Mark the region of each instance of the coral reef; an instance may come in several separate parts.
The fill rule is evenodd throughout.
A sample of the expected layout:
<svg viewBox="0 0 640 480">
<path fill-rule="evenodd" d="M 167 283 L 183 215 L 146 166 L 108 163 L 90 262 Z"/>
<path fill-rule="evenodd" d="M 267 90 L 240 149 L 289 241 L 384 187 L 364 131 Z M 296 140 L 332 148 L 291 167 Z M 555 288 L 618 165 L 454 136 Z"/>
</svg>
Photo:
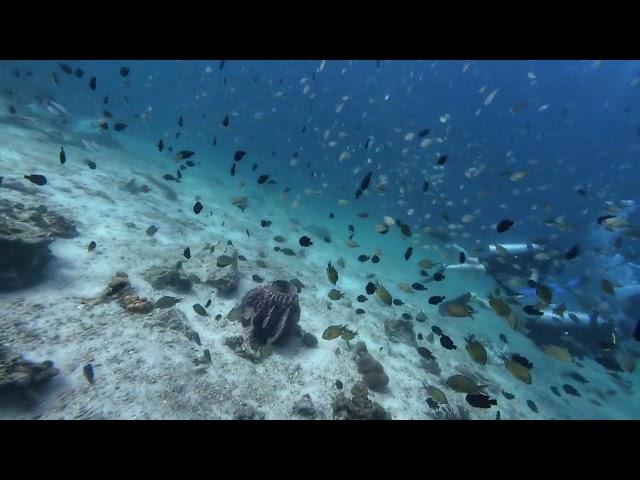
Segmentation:
<svg viewBox="0 0 640 480">
<path fill-rule="evenodd" d="M 234 411 L 233 418 L 235 420 L 265 420 L 265 413 L 257 409 L 253 406 L 247 403 L 243 403 Z"/>
<path fill-rule="evenodd" d="M 312 334 L 308 332 L 302 336 L 302 341 L 305 346 L 309 348 L 313 348 L 316 347 L 318 342 L 317 337 Z"/>
<path fill-rule="evenodd" d="M 0 200 L 0 258 L 0 290 L 14 290 L 26 287 L 41 279 L 44 268 L 53 257 L 48 245 L 56 238 L 72 238 L 78 235 L 75 225 L 60 214 L 48 211 L 47 206 L 27 207 L 22 204 L 4 200 Z"/>
<path fill-rule="evenodd" d="M 356 349 L 355 359 L 358 371 L 362 376 L 362 380 L 365 386 L 370 389 L 376 391 L 381 391 L 388 385 L 389 379 L 381 363 L 372 357 L 368 351 L 364 342 L 358 342 Z"/>
<path fill-rule="evenodd" d="M 109 300 L 117 299 L 121 307 L 131 313 L 150 313 L 154 308 L 154 304 L 153 300 L 138 296 L 129 281 L 128 276 L 125 272 L 117 272 L 109 282 L 106 288 L 99 296 L 95 303 L 102 303 Z"/>
<path fill-rule="evenodd" d="M 224 344 L 240 357 L 248 360 L 254 363 L 258 363 L 262 360 L 263 356 L 258 352 L 254 351 L 249 345 L 244 342 L 244 338 L 240 335 L 241 336 L 235 336 L 225 337 Z"/>
<path fill-rule="evenodd" d="M 294 403 L 293 408 L 293 413 L 306 418 L 316 418 L 317 414 L 315 406 L 309 394 L 304 394 L 301 398 Z"/>
<path fill-rule="evenodd" d="M 0 344 L 0 393 L 17 393 L 29 396 L 33 393 L 33 389 L 47 382 L 60 372 L 51 361 L 45 361 L 38 363 L 31 362 L 25 359 L 20 355 L 4 346 Z"/>
<path fill-rule="evenodd" d="M 243 297 L 239 307 L 244 314 L 240 320 L 251 338 L 261 345 L 273 343 L 279 345 L 285 344 L 293 333 L 298 331 L 298 323 L 300 316 L 300 308 L 295 288 L 289 282 L 282 280 L 277 280 L 268 285 L 252 289 Z"/>
<path fill-rule="evenodd" d="M 351 390 L 352 398 L 348 398 L 342 391 L 337 395 L 332 404 L 334 418 L 338 419 L 355 420 L 390 420 L 391 416 L 381 405 L 376 402 L 371 401 L 368 397 L 368 391 L 366 386 L 362 383 L 356 383 Z"/>
<path fill-rule="evenodd" d="M 171 267 L 161 266 L 152 266 L 143 273 L 143 278 L 150 283 L 153 288 L 158 290 L 165 289 L 169 289 L 179 293 L 186 293 L 190 291 L 192 286 L 192 281 L 185 275 L 183 271 L 175 266 Z"/>
<path fill-rule="evenodd" d="M 391 342 L 399 343 L 403 343 L 413 348 L 417 347 L 416 336 L 413 326 L 412 321 L 401 317 L 397 319 L 384 319 L 384 325 L 385 333 Z"/>
<path fill-rule="evenodd" d="M 215 288 L 220 294 L 227 295 L 233 292 L 237 287 L 239 282 L 238 259 L 238 251 L 231 245 L 227 245 L 221 253 L 216 253 L 213 261 L 209 263 L 208 267 L 209 273 L 205 283 Z M 231 259 L 230 263 L 224 266 L 219 266 L 217 260 L 221 255 Z"/>
</svg>

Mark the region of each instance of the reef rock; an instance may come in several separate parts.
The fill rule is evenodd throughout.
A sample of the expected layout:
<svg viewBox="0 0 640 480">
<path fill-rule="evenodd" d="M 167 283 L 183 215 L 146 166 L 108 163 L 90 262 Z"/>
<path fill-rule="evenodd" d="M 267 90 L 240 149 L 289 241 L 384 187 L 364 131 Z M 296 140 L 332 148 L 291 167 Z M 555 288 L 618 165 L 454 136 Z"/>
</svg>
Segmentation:
<svg viewBox="0 0 640 480">
<path fill-rule="evenodd" d="M 185 293 L 190 291 L 192 286 L 192 281 L 185 275 L 183 271 L 179 269 L 175 266 L 171 267 L 159 266 L 152 266 L 143 273 L 143 278 L 151 284 L 153 288 L 158 290 L 165 289 L 169 289 L 181 293 Z"/>
<path fill-rule="evenodd" d="M 381 405 L 376 402 L 371 401 L 368 397 L 368 391 L 366 386 L 361 383 L 356 383 L 351 389 L 352 399 L 348 398 L 342 391 L 338 394 L 332 403 L 334 418 L 338 419 L 355 420 L 390 420 L 391 416 Z"/>
<path fill-rule="evenodd" d="M 391 342 L 399 343 L 403 343 L 413 348 L 417 347 L 416 336 L 413 326 L 412 321 L 402 318 L 396 319 L 384 319 L 384 325 L 385 333 Z"/>
<path fill-rule="evenodd" d="M 10 351 L 7 347 L 0 345 L 0 393 L 29 393 L 34 388 L 47 382 L 59 373 L 58 369 L 54 367 L 53 362 L 49 361 L 45 361 L 38 363 L 30 362 L 17 353 Z"/>
<path fill-rule="evenodd" d="M 231 293 L 237 288 L 239 282 L 238 259 L 238 253 L 234 246 L 227 245 L 221 253 L 216 252 L 215 257 L 208 267 L 209 271 L 208 277 L 205 283 L 215 288 L 220 293 L 224 295 Z M 223 255 L 232 259 L 231 263 L 225 266 L 221 267 L 217 265 L 217 258 Z"/>
<path fill-rule="evenodd" d="M 121 307 L 131 313 L 149 313 L 155 308 L 152 300 L 143 297 L 139 297 L 129 281 L 128 276 L 125 272 L 117 272 L 109 282 L 107 286 L 99 296 L 95 304 L 103 303 L 110 300 L 117 299 Z"/>
<path fill-rule="evenodd" d="M 364 342 L 358 342 L 356 348 L 355 359 L 358 371 L 362 375 L 362 379 L 365 386 L 371 390 L 380 391 L 386 387 L 389 381 L 389 378 L 385 372 L 381 363 L 372 357 L 370 353 L 367 350 Z"/>
<path fill-rule="evenodd" d="M 253 406 L 247 403 L 243 403 L 235 410 L 233 418 L 235 420 L 265 420 L 265 413 L 257 409 Z"/>
<path fill-rule="evenodd" d="M 169 329 L 184 334 L 186 338 L 190 340 L 194 337 L 196 332 L 190 327 L 187 317 L 182 311 L 176 308 L 171 308 L 164 310 L 162 310 L 160 314 L 156 316 L 150 326 L 153 328 Z"/>
<path fill-rule="evenodd" d="M 0 199 L 0 267 L 0 291 L 20 289 L 35 283 L 42 278 L 42 273 L 44 268 L 53 256 L 48 246 L 56 238 L 72 238 L 78 235 L 75 225 L 60 214 L 50 211 L 43 205 L 36 207 L 27 207 L 22 204 Z"/>
<path fill-rule="evenodd" d="M 293 408 L 293 413 L 307 418 L 315 418 L 317 414 L 315 406 L 309 394 L 304 394 L 301 398 L 294 403 Z"/>
<path fill-rule="evenodd" d="M 289 282 L 282 280 L 277 280 L 268 285 L 252 289 L 244 296 L 240 304 L 242 315 L 241 322 L 251 338 L 261 345 L 273 343 L 279 345 L 285 344 L 293 333 L 299 332 L 298 323 L 300 316 L 300 308 L 296 290 Z"/>
</svg>

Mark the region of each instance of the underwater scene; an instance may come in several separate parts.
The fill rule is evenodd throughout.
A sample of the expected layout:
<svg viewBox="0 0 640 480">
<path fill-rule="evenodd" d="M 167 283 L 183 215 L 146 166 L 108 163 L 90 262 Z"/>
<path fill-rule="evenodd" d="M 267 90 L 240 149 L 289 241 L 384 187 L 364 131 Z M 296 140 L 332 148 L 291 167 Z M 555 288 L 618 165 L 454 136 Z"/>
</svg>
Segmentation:
<svg viewBox="0 0 640 480">
<path fill-rule="evenodd" d="M 640 61 L 434 60 L 186 60 L 0 61 L 0 419 L 471 420 L 640 419 L 638 358 L 640 353 Z"/>
</svg>

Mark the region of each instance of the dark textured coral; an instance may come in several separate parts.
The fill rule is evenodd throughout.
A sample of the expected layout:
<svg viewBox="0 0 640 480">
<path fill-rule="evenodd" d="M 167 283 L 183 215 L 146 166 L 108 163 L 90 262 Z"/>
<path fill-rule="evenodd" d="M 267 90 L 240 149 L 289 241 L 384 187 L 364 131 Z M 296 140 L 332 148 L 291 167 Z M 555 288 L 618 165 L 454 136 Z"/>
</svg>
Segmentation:
<svg viewBox="0 0 640 480">
<path fill-rule="evenodd" d="M 361 383 L 357 383 L 351 388 L 352 398 L 348 398 L 342 391 L 338 394 L 332 403 L 333 414 L 335 419 L 358 420 L 390 420 L 391 416 L 381 405 L 369 399 L 367 387 Z"/>
<path fill-rule="evenodd" d="M 300 308 L 296 289 L 287 281 L 279 280 L 273 282 L 269 285 L 252 289 L 242 299 L 240 308 L 243 313 L 241 320 L 242 324 L 248 331 L 250 336 L 260 344 L 274 343 L 280 345 L 286 343 L 292 334 L 298 330 L 298 323 L 300 316 Z"/>
<path fill-rule="evenodd" d="M 26 360 L 20 355 L 1 345 L 0 346 L 0 392 L 5 392 L 27 390 L 45 383 L 58 374 L 58 369 L 54 367 L 53 362 L 47 361 L 36 363 Z"/>
<path fill-rule="evenodd" d="M 358 371 L 358 372 L 362 374 L 362 379 L 367 388 L 377 391 L 383 390 L 389 384 L 389 378 L 385 372 L 381 363 L 377 360 L 373 358 L 366 348 L 365 342 L 359 342 L 356 346 L 356 355 L 355 359 Z"/>
</svg>

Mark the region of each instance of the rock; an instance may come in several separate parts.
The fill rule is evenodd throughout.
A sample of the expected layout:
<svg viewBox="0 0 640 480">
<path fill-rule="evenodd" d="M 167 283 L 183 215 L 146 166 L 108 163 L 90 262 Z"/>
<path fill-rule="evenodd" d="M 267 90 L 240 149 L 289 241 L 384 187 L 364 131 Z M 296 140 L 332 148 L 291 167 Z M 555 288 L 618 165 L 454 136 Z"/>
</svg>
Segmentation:
<svg viewBox="0 0 640 480">
<path fill-rule="evenodd" d="M 51 361 L 45 361 L 38 363 L 32 362 L 25 359 L 17 353 L 9 350 L 7 347 L 0 345 L 0 393 L 25 393 L 47 382 L 60 372 Z"/>
<path fill-rule="evenodd" d="M 187 277 L 193 284 L 198 284 L 196 285 L 202 284 L 202 280 L 195 274 L 191 273 L 192 274 L 188 274 Z"/>
<path fill-rule="evenodd" d="M 337 395 L 332 403 L 334 417 L 338 419 L 355 420 L 390 420 L 391 416 L 381 405 L 376 402 L 372 402 L 368 397 L 367 387 L 360 383 L 356 383 L 352 389 L 353 398 L 349 399 L 343 391 Z"/>
<path fill-rule="evenodd" d="M 293 408 L 293 413 L 307 418 L 315 418 L 317 413 L 314 405 L 309 394 L 304 394 L 301 398 L 294 403 Z"/>
<path fill-rule="evenodd" d="M 191 280 L 179 269 L 175 267 L 153 266 L 146 270 L 143 274 L 143 278 L 151 284 L 154 289 L 169 289 L 181 293 L 185 293 L 190 291 L 192 286 Z"/>
<path fill-rule="evenodd" d="M 147 313 L 151 312 L 154 308 L 154 304 L 148 299 L 137 295 L 127 295 L 122 297 L 122 304 L 123 308 L 128 311 L 134 313 Z"/>
<path fill-rule="evenodd" d="M 317 346 L 318 341 L 316 337 L 312 334 L 307 332 L 303 335 L 302 340 L 304 345 L 309 348 L 313 348 Z"/>
<path fill-rule="evenodd" d="M 413 348 L 417 348 L 416 335 L 413 326 L 412 321 L 402 318 L 396 319 L 384 319 L 384 325 L 385 333 L 391 342 L 399 343 L 403 343 Z"/>
<path fill-rule="evenodd" d="M 246 403 L 242 403 L 235 411 L 233 415 L 233 420 L 265 420 L 265 413 L 256 409 L 256 408 L 251 405 Z"/>
<path fill-rule="evenodd" d="M 20 203 L 0 199 L 0 267 L 0 291 L 16 290 L 36 283 L 41 280 L 44 268 L 53 257 L 52 253 L 48 247 L 55 238 L 71 238 L 78 235 L 75 225 L 60 214 L 50 211 L 42 205 L 35 207 L 28 207 Z"/>
<path fill-rule="evenodd" d="M 280 345 L 286 344 L 288 340 L 298 329 L 298 323 L 300 316 L 300 308 L 295 288 L 288 281 L 278 280 L 268 285 L 252 289 L 243 297 L 239 307 L 242 313 L 240 320 L 250 338 L 259 344 L 274 343 Z"/>
<path fill-rule="evenodd" d="M 162 310 L 160 314 L 155 317 L 152 327 L 156 327 L 173 330 L 183 334 L 186 338 L 190 340 L 194 337 L 196 332 L 190 327 L 187 316 L 180 310 L 176 308 L 169 308 L 171 309 Z"/>
<path fill-rule="evenodd" d="M 207 266 L 209 273 L 205 283 L 215 288 L 219 293 L 224 295 L 232 293 L 237 287 L 239 282 L 238 259 L 238 253 L 235 247 L 227 245 L 222 252 L 216 252 L 212 261 Z M 217 266 L 217 258 L 223 255 L 230 257 L 233 261 L 228 265 L 221 267 Z"/>
<path fill-rule="evenodd" d="M 245 344 L 243 336 L 232 336 L 225 338 L 224 342 L 226 346 L 230 348 L 237 355 L 254 363 L 259 363 L 263 359 L 263 355 L 259 351 L 257 352 L 252 349 L 250 345 Z"/>
<path fill-rule="evenodd" d="M 355 352 L 356 354 L 367 353 L 367 349 L 366 344 L 362 341 L 360 341 L 355 344 Z"/>
<path fill-rule="evenodd" d="M 384 371 L 382 364 L 371 356 L 371 354 L 365 351 L 360 346 L 360 353 L 356 353 L 356 358 L 355 358 L 358 371 L 362 376 L 363 382 L 367 388 L 377 391 L 383 390 L 387 385 L 389 381 L 389 378 Z"/>
</svg>

